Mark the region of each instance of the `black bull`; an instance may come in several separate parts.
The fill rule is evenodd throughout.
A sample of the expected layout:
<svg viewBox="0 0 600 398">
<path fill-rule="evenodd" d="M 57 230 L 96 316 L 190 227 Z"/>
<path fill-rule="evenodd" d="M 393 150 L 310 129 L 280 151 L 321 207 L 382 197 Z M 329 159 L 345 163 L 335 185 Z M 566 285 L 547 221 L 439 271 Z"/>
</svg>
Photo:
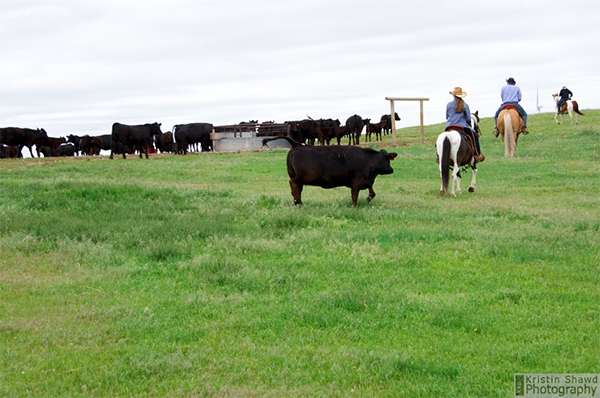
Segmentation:
<svg viewBox="0 0 600 398">
<path fill-rule="evenodd" d="M 351 146 L 312 146 L 302 145 L 286 136 L 262 140 L 265 147 L 270 140 L 285 139 L 293 146 L 287 157 L 287 167 L 294 204 L 302 205 L 301 194 L 304 185 L 317 186 L 328 189 L 343 186 L 351 188 L 352 206 L 356 207 L 360 190 L 369 189 L 368 201 L 372 200 L 376 195 L 372 188 L 376 177 L 380 174 L 393 174 L 393 169 L 389 163 L 398 155 L 384 150 L 376 151 L 370 148 L 363 148 Z"/>
<path fill-rule="evenodd" d="M 126 159 L 126 152 L 128 147 L 131 148 L 138 146 L 140 153 L 140 158 L 142 158 L 144 152 L 147 159 L 149 149 L 153 148 L 154 135 L 158 135 L 162 134 L 159 123 L 140 125 L 126 125 L 118 123 L 114 123 L 112 127 L 111 146 L 111 151 L 110 158 L 113 159 L 113 153 L 122 153 L 124 159 Z"/>
</svg>

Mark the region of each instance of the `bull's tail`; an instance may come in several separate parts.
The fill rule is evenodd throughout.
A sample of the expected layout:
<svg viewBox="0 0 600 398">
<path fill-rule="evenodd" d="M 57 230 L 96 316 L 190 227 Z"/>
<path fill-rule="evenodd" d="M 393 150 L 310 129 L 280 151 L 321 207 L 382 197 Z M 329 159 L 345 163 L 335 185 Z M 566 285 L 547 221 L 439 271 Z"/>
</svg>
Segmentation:
<svg viewBox="0 0 600 398">
<path fill-rule="evenodd" d="M 444 193 L 447 192 L 449 183 L 450 165 L 451 143 L 449 138 L 446 136 L 444 139 L 442 149 L 442 155 L 440 161 L 440 167 L 442 183 L 442 190 Z"/>
<path fill-rule="evenodd" d="M 290 143 L 293 149 L 294 148 L 297 146 L 301 146 L 302 144 L 286 136 L 279 136 L 281 137 L 267 138 L 263 139 L 262 144 L 264 146 L 268 146 L 267 143 L 278 139 L 284 139 Z"/>
<path fill-rule="evenodd" d="M 580 115 L 584 116 L 584 114 L 579 111 L 578 103 L 576 101 L 572 101 L 573 107 L 573 111 Z"/>
</svg>

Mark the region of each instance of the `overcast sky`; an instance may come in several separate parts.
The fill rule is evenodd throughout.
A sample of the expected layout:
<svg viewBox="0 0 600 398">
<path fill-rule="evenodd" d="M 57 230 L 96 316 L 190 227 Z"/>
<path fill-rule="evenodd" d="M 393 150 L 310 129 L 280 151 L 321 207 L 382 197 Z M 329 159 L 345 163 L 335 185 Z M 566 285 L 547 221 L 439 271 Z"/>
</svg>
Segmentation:
<svg viewBox="0 0 600 398">
<path fill-rule="evenodd" d="M 508 77 L 514 77 L 524 93 L 522 104 L 529 113 L 536 113 L 536 94 L 544 112 L 553 110 L 552 94 L 567 84 L 583 109 L 600 107 L 600 0 L 505 0 L 501 2 L 482 1 L 400 0 L 188 0 L 0 0 L 0 127 L 46 128 L 50 136 L 109 134 L 113 122 L 132 124 L 160 122 L 166 132 L 178 123 L 209 122 L 217 125 L 237 123 L 251 119 L 281 122 L 306 118 L 338 118 L 343 122 L 354 113 L 377 120 L 390 110 L 386 96 L 431 98 L 425 105 L 425 125 L 445 121 L 445 105 L 451 98 L 448 92 L 458 85 L 469 94 L 465 99 L 473 112 L 478 109 L 483 116 L 492 116 L 500 103 L 500 90 Z M 419 103 L 396 103 L 401 119 L 398 128 L 419 124 Z"/>
</svg>

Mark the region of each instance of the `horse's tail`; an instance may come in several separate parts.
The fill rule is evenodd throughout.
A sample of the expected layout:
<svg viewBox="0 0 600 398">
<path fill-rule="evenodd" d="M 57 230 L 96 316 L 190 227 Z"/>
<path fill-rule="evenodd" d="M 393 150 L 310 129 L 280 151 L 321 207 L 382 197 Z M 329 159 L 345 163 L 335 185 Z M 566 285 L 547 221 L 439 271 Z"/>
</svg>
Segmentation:
<svg viewBox="0 0 600 398">
<path fill-rule="evenodd" d="M 516 146 L 516 145 L 512 123 L 512 118 L 509 111 L 504 114 L 504 139 L 505 153 L 505 157 L 509 157 L 513 156 Z"/>
<path fill-rule="evenodd" d="M 579 111 L 578 103 L 576 101 L 572 101 L 573 107 L 573 111 L 577 113 L 578 114 L 583 116 L 584 114 Z"/>
<path fill-rule="evenodd" d="M 444 192 L 448 191 L 450 168 L 450 164 L 451 144 L 450 140 L 447 135 L 443 140 L 442 153 L 440 161 L 440 166 L 442 182 L 442 191 Z"/>
</svg>

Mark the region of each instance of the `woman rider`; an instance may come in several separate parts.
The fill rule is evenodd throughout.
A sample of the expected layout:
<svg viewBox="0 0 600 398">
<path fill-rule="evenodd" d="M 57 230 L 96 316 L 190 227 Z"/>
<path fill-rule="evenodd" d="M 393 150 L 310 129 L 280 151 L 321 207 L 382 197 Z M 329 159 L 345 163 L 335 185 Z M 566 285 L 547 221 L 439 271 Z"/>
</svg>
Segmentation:
<svg viewBox="0 0 600 398">
<path fill-rule="evenodd" d="M 485 156 L 481 152 L 478 137 L 471 129 L 469 124 L 471 115 L 469 107 L 463 99 L 468 94 L 463 91 L 461 87 L 455 87 L 454 91 L 448 92 L 453 96 L 453 100 L 447 104 L 446 115 L 447 122 L 446 124 L 446 128 L 451 125 L 457 125 L 462 127 L 467 135 L 472 137 L 475 144 L 475 160 L 479 163 L 485 160 Z"/>
</svg>

